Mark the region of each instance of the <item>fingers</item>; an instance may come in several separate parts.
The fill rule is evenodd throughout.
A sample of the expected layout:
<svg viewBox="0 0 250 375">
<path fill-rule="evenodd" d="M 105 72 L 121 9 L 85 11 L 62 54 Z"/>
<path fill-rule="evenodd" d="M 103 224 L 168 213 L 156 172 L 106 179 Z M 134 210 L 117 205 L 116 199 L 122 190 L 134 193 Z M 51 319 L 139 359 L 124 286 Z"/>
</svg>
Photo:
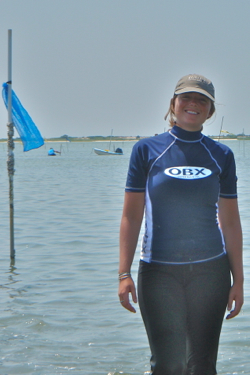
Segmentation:
<svg viewBox="0 0 250 375">
<path fill-rule="evenodd" d="M 240 311 L 232 310 L 226 317 L 227 320 L 231 319 L 238 315 Z"/>
<path fill-rule="evenodd" d="M 240 313 L 242 305 L 243 305 L 243 288 L 241 287 L 232 286 L 231 290 L 230 291 L 228 302 L 227 310 L 231 312 L 226 316 L 227 321 L 228 320 L 231 319 L 238 315 Z"/>
<path fill-rule="evenodd" d="M 134 303 L 137 303 L 137 297 L 135 288 L 133 288 L 132 292 L 131 290 L 132 299 Z"/>
<path fill-rule="evenodd" d="M 135 288 L 132 278 L 128 278 L 121 281 L 120 280 L 119 287 L 119 291 L 118 293 L 120 302 L 123 307 L 129 311 L 134 313 L 136 312 L 135 308 L 131 305 L 129 298 L 130 293 L 131 294 L 133 302 L 136 303 L 137 303 L 136 289 Z"/>
<path fill-rule="evenodd" d="M 133 313 L 137 313 L 136 312 L 135 308 L 131 305 L 129 301 L 120 301 L 120 302 L 124 308 Z"/>
<path fill-rule="evenodd" d="M 228 320 L 231 319 L 238 315 L 239 314 L 241 310 L 242 304 L 238 304 L 236 301 L 235 304 L 234 308 L 232 308 L 232 303 L 230 303 L 230 306 L 229 304 L 227 310 L 231 312 L 226 316 L 227 321 Z"/>
</svg>

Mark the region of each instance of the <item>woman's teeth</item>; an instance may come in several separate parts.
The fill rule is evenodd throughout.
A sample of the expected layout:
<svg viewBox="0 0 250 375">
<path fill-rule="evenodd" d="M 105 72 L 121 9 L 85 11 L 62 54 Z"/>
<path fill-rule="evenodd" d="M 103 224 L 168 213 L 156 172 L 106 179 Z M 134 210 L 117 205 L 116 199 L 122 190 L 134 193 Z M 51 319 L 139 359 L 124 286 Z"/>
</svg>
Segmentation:
<svg viewBox="0 0 250 375">
<path fill-rule="evenodd" d="M 199 113 L 192 111 L 187 111 L 187 113 L 191 114 L 195 114 L 195 115 Z"/>
</svg>

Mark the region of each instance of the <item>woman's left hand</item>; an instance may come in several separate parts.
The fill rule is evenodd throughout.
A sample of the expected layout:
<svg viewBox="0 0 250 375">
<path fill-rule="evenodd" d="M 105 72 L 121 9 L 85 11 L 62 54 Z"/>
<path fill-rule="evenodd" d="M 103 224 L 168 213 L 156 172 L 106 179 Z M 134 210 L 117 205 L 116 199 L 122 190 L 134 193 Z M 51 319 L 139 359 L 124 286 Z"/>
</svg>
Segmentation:
<svg viewBox="0 0 250 375">
<path fill-rule="evenodd" d="M 226 316 L 226 319 L 231 319 L 238 315 L 240 311 L 244 301 L 243 292 L 243 285 L 240 285 L 234 284 L 231 288 L 229 295 L 227 310 L 231 312 Z"/>
</svg>

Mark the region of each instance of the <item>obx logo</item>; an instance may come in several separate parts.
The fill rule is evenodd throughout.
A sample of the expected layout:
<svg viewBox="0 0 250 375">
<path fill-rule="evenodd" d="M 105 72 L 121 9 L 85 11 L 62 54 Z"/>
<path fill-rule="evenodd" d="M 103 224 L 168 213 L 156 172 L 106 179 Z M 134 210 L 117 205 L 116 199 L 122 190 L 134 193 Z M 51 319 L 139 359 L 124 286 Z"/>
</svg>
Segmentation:
<svg viewBox="0 0 250 375">
<path fill-rule="evenodd" d="M 192 166 L 193 167 L 187 166 L 179 166 L 177 167 L 172 167 L 165 169 L 164 173 L 169 176 L 174 178 L 183 179 L 198 179 L 205 178 L 211 175 L 212 171 L 208 169 L 202 167 L 198 167 Z"/>
</svg>

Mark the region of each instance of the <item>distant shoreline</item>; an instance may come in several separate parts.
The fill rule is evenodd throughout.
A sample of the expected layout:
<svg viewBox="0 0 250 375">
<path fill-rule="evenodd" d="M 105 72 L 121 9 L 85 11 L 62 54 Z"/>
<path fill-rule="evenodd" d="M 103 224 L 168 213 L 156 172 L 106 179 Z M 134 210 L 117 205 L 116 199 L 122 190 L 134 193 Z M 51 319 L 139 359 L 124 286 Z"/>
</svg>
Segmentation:
<svg viewBox="0 0 250 375">
<path fill-rule="evenodd" d="M 47 138 L 49 139 L 44 138 L 44 142 L 47 143 L 60 143 L 81 142 L 110 142 L 110 137 L 104 137 L 102 138 L 98 136 L 96 137 L 84 137 L 80 138 L 76 137 L 67 137 L 70 139 L 60 138 Z M 112 142 L 122 142 L 127 141 L 125 142 L 138 141 L 139 139 L 146 138 L 150 138 L 150 136 L 134 137 L 130 136 L 132 137 L 112 137 Z M 18 143 L 22 143 L 21 139 L 20 138 L 16 138 L 15 137 L 14 142 Z M 4 138 L 6 139 L 0 139 L 0 143 L 6 143 L 8 139 Z"/>
<path fill-rule="evenodd" d="M 110 136 L 106 137 L 98 136 L 91 136 L 89 137 L 68 137 L 68 139 L 63 138 L 65 137 L 59 138 L 52 138 L 44 139 L 45 144 L 46 143 L 68 143 L 72 142 L 76 143 L 87 142 L 99 142 L 97 143 L 104 142 L 110 142 Z M 117 137 L 112 137 L 111 141 L 114 142 L 133 142 L 137 141 L 141 139 L 153 137 L 154 136 L 139 136 L 135 137 L 131 136 L 121 136 Z M 207 136 L 210 138 L 216 141 L 235 141 L 250 140 L 250 136 L 246 136 L 224 137 L 214 136 Z M 21 139 L 19 138 L 15 138 L 14 141 L 16 143 L 22 143 Z M 7 143 L 7 139 L 6 138 L 4 139 L 0 139 L 0 143 Z"/>
</svg>

